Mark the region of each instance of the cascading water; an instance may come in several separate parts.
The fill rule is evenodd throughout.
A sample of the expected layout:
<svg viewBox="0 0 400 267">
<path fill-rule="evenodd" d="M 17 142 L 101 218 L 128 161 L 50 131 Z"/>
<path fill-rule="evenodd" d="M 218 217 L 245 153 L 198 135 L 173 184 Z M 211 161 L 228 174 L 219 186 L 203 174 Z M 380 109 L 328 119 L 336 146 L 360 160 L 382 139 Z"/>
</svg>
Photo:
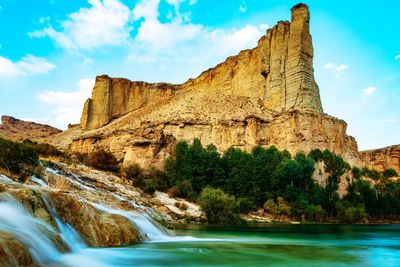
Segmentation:
<svg viewBox="0 0 400 267">
<path fill-rule="evenodd" d="M 51 198 L 47 195 L 47 191 L 52 190 L 51 186 L 45 182 L 49 175 L 54 175 L 53 179 L 63 179 L 77 186 L 76 191 L 89 192 L 93 196 L 109 196 L 129 204 L 137 210 L 127 211 L 116 208 L 108 207 L 102 204 L 90 202 L 80 195 L 79 198 L 104 213 L 115 214 L 127 218 L 130 223 L 136 227 L 147 242 L 164 242 L 197 241 L 201 240 L 190 237 L 177 237 L 171 232 L 153 220 L 149 214 L 156 213 L 150 208 L 139 204 L 135 201 L 119 194 L 102 189 L 84 181 L 78 176 L 68 171 L 64 173 L 50 168 L 45 168 L 46 175 L 43 179 L 32 175 L 29 179 L 36 185 L 21 184 L 4 175 L 0 175 L 0 182 L 10 188 L 21 189 L 29 189 L 39 193 L 46 208 L 55 223 L 54 227 L 36 218 L 16 199 L 10 195 L 0 193 L 0 233 L 5 233 L 13 239 L 19 241 L 30 253 L 34 262 L 42 266 L 69 266 L 73 267 L 80 266 L 120 266 L 121 260 L 125 261 L 126 254 L 125 250 L 121 249 L 114 253 L 113 249 L 107 249 L 106 253 L 112 253 L 114 258 L 110 258 L 94 253 L 94 249 L 88 248 L 79 234 L 73 227 L 62 220 Z M 18 262 L 14 256 L 15 251 L 12 251 L 0 236 L 0 247 L 7 256 L 7 262 L 0 262 L 0 266 L 17 266 Z M 67 253 L 57 250 L 63 246 L 69 249 Z M 129 255 L 129 261 L 134 260 Z"/>
<path fill-rule="evenodd" d="M 51 214 L 56 223 L 62 239 L 72 252 L 77 252 L 87 247 L 84 241 L 83 240 L 74 228 L 70 225 L 66 223 L 59 217 L 58 213 L 51 201 L 47 196 L 47 195 L 42 194 L 42 198 L 47 208 Z"/>
<path fill-rule="evenodd" d="M 0 199 L 0 231 L 9 234 L 28 248 L 35 262 L 41 264 L 54 261 L 59 258 L 60 254 L 55 245 L 51 241 L 49 237 L 50 234 L 56 234 L 55 230 L 50 226 L 34 217 L 25 210 L 25 208 L 12 197 L 8 195 L 3 195 Z"/>
<path fill-rule="evenodd" d="M 113 209 L 97 203 L 87 202 L 96 208 L 100 211 L 108 213 L 122 216 L 128 219 L 131 223 L 137 227 L 143 236 L 147 239 L 151 241 L 163 241 L 171 239 L 172 235 L 170 232 L 160 225 L 147 216 L 147 215 L 136 212 L 130 212 L 118 209 Z"/>
</svg>

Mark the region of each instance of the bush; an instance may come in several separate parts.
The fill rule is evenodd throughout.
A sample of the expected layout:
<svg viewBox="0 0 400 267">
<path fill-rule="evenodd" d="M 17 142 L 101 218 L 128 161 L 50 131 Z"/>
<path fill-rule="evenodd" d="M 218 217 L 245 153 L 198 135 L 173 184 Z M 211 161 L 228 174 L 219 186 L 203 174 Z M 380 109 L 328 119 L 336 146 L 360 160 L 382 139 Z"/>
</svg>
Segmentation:
<svg viewBox="0 0 400 267">
<path fill-rule="evenodd" d="M 385 178 L 389 178 L 394 177 L 398 175 L 396 171 L 392 168 L 388 168 L 390 169 L 385 169 L 383 173 L 383 175 Z"/>
<path fill-rule="evenodd" d="M 201 193 L 198 202 L 201 208 L 204 212 L 206 216 L 208 222 L 214 224 L 232 224 L 236 223 L 240 221 L 240 216 L 238 212 L 237 205 L 234 197 L 228 194 L 226 194 L 221 190 L 210 187 L 206 187 Z"/>
<path fill-rule="evenodd" d="M 314 205 L 310 204 L 312 205 L 308 205 L 304 211 L 305 218 L 309 221 L 319 222 L 323 221 L 326 216 L 326 213 L 324 209 L 319 205 Z"/>
<path fill-rule="evenodd" d="M 17 143 L 1 138 L 0 139 L 0 167 L 2 167 L 13 173 L 21 173 L 25 168 L 37 166 L 39 162 L 38 155 L 34 148 L 28 145 L 21 143 Z"/>
<path fill-rule="evenodd" d="M 145 186 L 144 180 L 143 171 L 139 165 L 135 163 L 123 168 L 123 171 L 125 178 L 132 182 L 133 185 L 138 187 L 142 187 Z"/>
<path fill-rule="evenodd" d="M 188 209 L 188 205 L 186 203 L 177 201 L 178 202 L 173 203 L 175 204 L 173 205 L 181 210 L 186 210 Z"/>
<path fill-rule="evenodd" d="M 176 186 L 174 186 L 170 188 L 167 193 L 170 198 L 178 197 L 180 196 L 180 192 L 178 187 Z"/>
<path fill-rule="evenodd" d="M 270 214 L 274 216 L 278 215 L 278 207 L 276 203 L 272 199 L 268 199 L 264 204 L 263 206 L 265 210 L 268 214 Z"/>
<path fill-rule="evenodd" d="M 195 194 L 190 181 L 185 179 L 186 180 L 184 180 L 178 184 L 179 194 L 179 196 L 185 198 L 190 199 L 194 199 L 194 196 Z"/>
<path fill-rule="evenodd" d="M 143 190 L 145 193 L 152 194 L 156 191 L 156 186 L 154 180 L 150 179 L 146 179 L 148 180 L 144 180 L 144 183 Z"/>
<path fill-rule="evenodd" d="M 238 208 L 240 213 L 246 213 L 251 211 L 255 209 L 256 209 L 256 205 L 250 198 L 240 197 L 242 198 L 238 198 L 237 201 Z"/>
<path fill-rule="evenodd" d="M 87 163 L 94 168 L 106 171 L 116 172 L 118 169 L 118 162 L 114 155 L 112 153 L 104 151 L 105 150 L 100 150 L 98 151 L 89 153 L 87 157 Z"/>
<path fill-rule="evenodd" d="M 23 141 L 23 143 L 34 148 L 37 152 L 40 155 L 46 157 L 52 156 L 55 157 L 60 157 L 64 156 L 64 153 L 59 150 L 54 146 L 47 143 L 40 143 L 34 142 L 28 139 L 27 139 Z"/>
<path fill-rule="evenodd" d="M 345 222 L 349 223 L 353 223 L 362 222 L 367 218 L 367 213 L 365 210 L 364 206 L 360 205 L 356 206 L 352 206 L 351 203 L 350 203 L 346 201 L 342 201 L 337 203 L 338 219 Z"/>
</svg>

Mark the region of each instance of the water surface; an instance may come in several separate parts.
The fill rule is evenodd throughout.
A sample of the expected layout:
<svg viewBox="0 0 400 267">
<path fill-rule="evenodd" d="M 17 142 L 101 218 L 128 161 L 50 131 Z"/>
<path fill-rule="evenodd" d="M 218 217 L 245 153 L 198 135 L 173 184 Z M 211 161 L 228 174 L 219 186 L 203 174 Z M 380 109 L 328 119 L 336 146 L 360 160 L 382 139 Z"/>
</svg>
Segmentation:
<svg viewBox="0 0 400 267">
<path fill-rule="evenodd" d="M 95 260 L 109 266 L 400 266 L 400 225 L 359 226 L 319 225 L 271 225 L 266 227 L 222 228 L 203 227 L 199 229 L 183 230 L 176 230 L 178 237 L 172 239 L 168 242 L 150 242 L 126 248 L 86 249 L 77 254 L 72 254 L 76 257 Z"/>
</svg>

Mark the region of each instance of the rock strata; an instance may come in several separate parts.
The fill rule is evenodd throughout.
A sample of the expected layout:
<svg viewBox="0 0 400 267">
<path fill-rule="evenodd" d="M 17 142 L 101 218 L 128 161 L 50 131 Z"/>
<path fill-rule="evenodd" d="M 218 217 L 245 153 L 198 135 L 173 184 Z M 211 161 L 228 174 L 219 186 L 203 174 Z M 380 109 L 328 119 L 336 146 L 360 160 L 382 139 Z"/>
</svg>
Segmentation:
<svg viewBox="0 0 400 267">
<path fill-rule="evenodd" d="M 101 149 L 112 152 L 123 164 L 137 163 L 146 168 L 152 165 L 161 167 L 164 159 L 170 155 L 176 142 L 180 140 L 191 141 L 198 137 L 204 145 L 214 144 L 221 153 L 230 147 L 237 147 L 248 151 L 257 145 L 268 147 L 273 145 L 280 149 L 287 149 L 292 155 L 300 151 L 307 152 L 314 148 L 327 149 L 343 157 L 352 164 L 361 165 L 356 139 L 346 134 L 347 124 L 343 121 L 323 113 L 318 87 L 314 79 L 312 38 L 310 32 L 310 14 L 306 5 L 298 4 L 291 9 L 291 21 L 280 21 L 263 35 L 255 48 L 243 51 L 182 84 L 151 83 L 131 81 L 120 78 L 112 78 L 105 75 L 97 77 L 91 98 L 86 101 L 82 114 L 80 127 L 74 127 L 59 135 L 52 137 L 50 143 L 73 152 L 88 153 Z"/>
<path fill-rule="evenodd" d="M 393 146 L 360 152 L 363 162 L 369 166 L 379 171 L 384 171 L 385 169 L 392 168 L 400 175 L 400 145 L 395 145 Z"/>
<path fill-rule="evenodd" d="M 308 7 L 302 3 L 293 7 L 291 22 L 280 22 L 266 33 L 259 41 L 257 47 L 240 52 L 238 55 L 230 57 L 224 62 L 204 72 L 195 79 L 189 79 L 186 83 L 178 85 L 163 83 L 157 83 L 135 82 L 119 78 L 114 79 L 104 75 L 97 77 L 91 98 L 85 102 L 81 119 L 81 127 L 88 130 L 98 128 L 127 113 L 141 108 L 151 103 L 156 103 L 189 90 L 195 90 L 216 91 L 231 95 L 250 97 L 261 101 L 266 108 L 279 112 L 292 109 L 304 111 L 322 112 L 322 108 L 317 84 L 314 79 L 313 62 L 313 49 L 309 26 L 310 17 Z"/>
<path fill-rule="evenodd" d="M 35 140 L 35 141 L 41 139 L 51 137 L 49 136 L 62 132 L 58 129 L 48 125 L 40 124 L 33 122 L 26 121 L 20 120 L 10 116 L 2 115 L 1 120 L 2 124 L 0 126 L 0 137 L 14 141 L 22 141 L 26 139 Z"/>
</svg>

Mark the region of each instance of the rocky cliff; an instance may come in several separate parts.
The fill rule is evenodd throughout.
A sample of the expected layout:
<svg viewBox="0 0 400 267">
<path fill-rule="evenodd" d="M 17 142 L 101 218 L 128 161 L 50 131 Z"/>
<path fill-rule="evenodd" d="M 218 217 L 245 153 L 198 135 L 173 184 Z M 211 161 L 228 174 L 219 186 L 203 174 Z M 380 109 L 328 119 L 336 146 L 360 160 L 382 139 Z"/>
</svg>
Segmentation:
<svg viewBox="0 0 400 267">
<path fill-rule="evenodd" d="M 20 120 L 13 117 L 4 115 L 0 118 L 2 123 L 0 126 L 0 137 L 8 139 L 14 141 L 22 141 L 26 139 L 35 140 L 46 138 L 50 136 L 61 132 L 61 130 L 50 126 L 27 121 Z"/>
<path fill-rule="evenodd" d="M 385 169 L 392 168 L 400 175 L 400 145 L 395 145 L 393 146 L 360 152 L 361 157 L 362 161 L 366 163 L 369 166 L 379 171 L 384 171 Z"/>
<path fill-rule="evenodd" d="M 313 66 L 313 47 L 309 27 L 310 17 L 307 5 L 299 4 L 292 8 L 291 22 L 279 22 L 262 37 L 255 48 L 243 51 L 211 69 L 204 72 L 197 77 L 179 85 L 160 83 L 153 84 L 118 78 L 111 78 L 105 75 L 97 77 L 91 98 L 86 101 L 83 110 L 80 127 L 72 128 L 66 132 L 49 140 L 54 145 L 76 152 L 87 153 L 101 148 L 110 151 L 126 164 L 136 162 L 143 166 L 158 165 L 169 155 L 178 140 L 190 141 L 198 137 L 205 146 L 212 143 L 222 152 L 231 146 L 249 150 L 256 145 L 267 146 L 274 145 L 280 149 L 286 149 L 293 154 L 299 151 L 307 152 L 314 148 L 328 149 L 344 157 L 352 163 L 359 163 L 357 144 L 353 138 L 346 135 L 346 123 L 323 113 L 318 87 L 314 79 Z"/>
<path fill-rule="evenodd" d="M 133 82 L 122 78 L 113 79 L 105 75 L 97 77 L 91 99 L 86 100 L 81 119 L 81 128 L 86 129 L 95 129 L 105 125 L 113 119 L 144 106 L 190 90 L 216 91 L 231 95 L 250 97 L 261 101 L 266 108 L 279 112 L 291 109 L 306 111 L 322 112 L 322 108 L 317 84 L 314 79 L 313 66 L 313 49 L 309 27 L 310 17 L 307 6 L 300 4 L 292 8 L 292 22 L 280 22 L 273 28 L 268 30 L 266 35 L 259 40 L 258 46 L 250 50 L 241 51 L 238 55 L 230 57 L 224 62 L 215 67 L 204 72 L 198 77 L 180 85 L 161 83 L 152 84 L 144 82 Z"/>
</svg>

